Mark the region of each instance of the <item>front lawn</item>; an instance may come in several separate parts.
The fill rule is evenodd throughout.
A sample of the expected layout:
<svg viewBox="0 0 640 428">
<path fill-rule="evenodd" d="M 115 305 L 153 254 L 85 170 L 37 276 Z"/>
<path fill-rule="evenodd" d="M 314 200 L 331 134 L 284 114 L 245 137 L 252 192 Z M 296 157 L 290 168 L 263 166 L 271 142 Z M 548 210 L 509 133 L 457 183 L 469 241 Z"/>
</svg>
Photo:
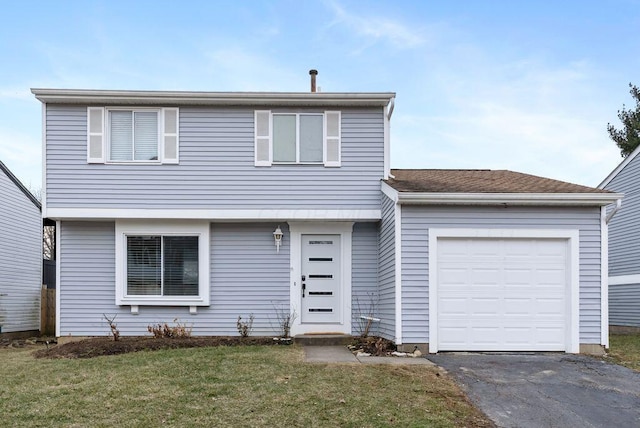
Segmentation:
<svg viewBox="0 0 640 428">
<path fill-rule="evenodd" d="M 616 363 L 637 371 L 640 371 L 640 334 L 637 333 L 633 334 L 610 334 L 610 348 L 607 356 Z"/>
<path fill-rule="evenodd" d="M 243 347 L 218 347 L 148 351 L 86 359 L 35 359 L 31 354 L 35 347 L 20 349 L 0 348 L 0 414 L 3 422 L 11 426 L 45 427 L 62 426 L 144 427 L 167 426 L 217 426 L 268 427 L 284 426 L 351 427 L 494 426 L 490 421 L 470 404 L 457 386 L 443 373 L 430 366 L 342 365 L 303 363 L 301 347 L 247 346 Z"/>
</svg>

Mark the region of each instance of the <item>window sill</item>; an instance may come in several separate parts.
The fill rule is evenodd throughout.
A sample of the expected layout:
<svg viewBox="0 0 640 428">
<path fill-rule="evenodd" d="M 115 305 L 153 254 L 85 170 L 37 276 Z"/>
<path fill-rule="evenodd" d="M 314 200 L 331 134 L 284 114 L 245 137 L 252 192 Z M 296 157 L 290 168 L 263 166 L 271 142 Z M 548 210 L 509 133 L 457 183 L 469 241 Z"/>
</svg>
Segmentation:
<svg viewBox="0 0 640 428">
<path fill-rule="evenodd" d="M 139 296 L 133 297 L 126 297 L 119 299 L 117 299 L 116 304 L 122 306 L 201 306 L 209 306 L 209 304 L 202 298 L 198 296 L 190 296 L 185 298 L 173 297 L 163 297 L 155 296 L 151 297 Z"/>
<path fill-rule="evenodd" d="M 324 166 L 324 162 L 273 162 L 272 165 L 278 165 L 276 166 L 285 165 L 305 165 L 320 166 Z"/>
<path fill-rule="evenodd" d="M 154 161 L 106 161 L 105 164 L 110 165 L 160 165 L 164 164 L 160 161 Z"/>
</svg>

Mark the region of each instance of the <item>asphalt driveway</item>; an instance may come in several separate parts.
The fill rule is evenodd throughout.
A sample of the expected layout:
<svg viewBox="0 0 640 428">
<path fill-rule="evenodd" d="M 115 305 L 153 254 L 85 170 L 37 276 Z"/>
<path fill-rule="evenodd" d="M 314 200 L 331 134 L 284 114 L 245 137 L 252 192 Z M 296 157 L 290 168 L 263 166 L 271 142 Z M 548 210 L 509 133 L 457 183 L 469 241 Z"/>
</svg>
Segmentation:
<svg viewBox="0 0 640 428">
<path fill-rule="evenodd" d="M 481 409 L 500 427 L 640 427 L 640 374 L 629 369 L 582 355 L 556 354 L 466 354 L 444 353 L 426 357 L 431 361 L 447 370 L 465 390 L 473 402 Z"/>
</svg>

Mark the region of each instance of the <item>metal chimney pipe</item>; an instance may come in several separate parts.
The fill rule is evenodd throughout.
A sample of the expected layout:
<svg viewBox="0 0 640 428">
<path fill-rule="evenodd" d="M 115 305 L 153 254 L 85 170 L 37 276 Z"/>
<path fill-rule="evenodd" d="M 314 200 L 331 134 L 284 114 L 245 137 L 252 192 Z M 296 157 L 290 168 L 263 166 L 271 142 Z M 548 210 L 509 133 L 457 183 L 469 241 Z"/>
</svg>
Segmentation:
<svg viewBox="0 0 640 428">
<path fill-rule="evenodd" d="M 309 73 L 311 77 L 311 92 L 314 93 L 316 92 L 316 77 L 318 73 L 318 71 L 314 69 L 310 69 Z"/>
</svg>

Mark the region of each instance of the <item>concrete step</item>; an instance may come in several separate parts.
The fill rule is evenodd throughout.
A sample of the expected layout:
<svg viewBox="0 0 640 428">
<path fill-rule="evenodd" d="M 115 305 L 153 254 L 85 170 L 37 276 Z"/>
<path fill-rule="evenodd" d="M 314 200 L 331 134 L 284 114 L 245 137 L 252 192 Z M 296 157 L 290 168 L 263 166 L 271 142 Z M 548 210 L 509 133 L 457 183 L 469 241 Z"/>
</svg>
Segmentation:
<svg viewBox="0 0 640 428">
<path fill-rule="evenodd" d="M 294 342 L 300 344 L 307 346 L 345 346 L 352 342 L 353 336 L 349 335 L 339 334 L 304 334 L 302 335 L 298 335 L 294 337 Z"/>
</svg>

